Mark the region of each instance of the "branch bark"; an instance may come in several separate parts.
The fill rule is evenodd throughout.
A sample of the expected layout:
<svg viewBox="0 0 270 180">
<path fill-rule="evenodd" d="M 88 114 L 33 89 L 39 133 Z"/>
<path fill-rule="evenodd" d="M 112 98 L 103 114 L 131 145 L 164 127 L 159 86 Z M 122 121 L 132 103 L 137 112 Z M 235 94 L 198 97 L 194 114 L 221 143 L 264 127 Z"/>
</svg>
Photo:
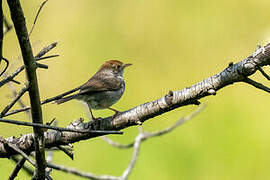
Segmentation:
<svg viewBox="0 0 270 180">
<path fill-rule="evenodd" d="M 29 82 L 29 91 L 28 89 L 30 99 L 32 119 L 32 123 L 38 123 L 43 124 L 42 112 L 39 93 L 36 72 L 36 68 L 37 68 L 35 60 L 33 54 L 27 31 L 26 24 L 22 8 L 19 0 L 8 0 L 8 5 L 10 9 L 11 16 L 15 29 L 17 35 L 21 50 L 23 59 L 25 65 L 27 77 Z M 37 163 L 36 173 L 33 179 L 45 179 L 45 172 L 46 164 L 45 155 L 44 148 L 45 150 L 44 143 L 44 134 L 42 128 L 37 127 L 33 127 L 34 131 L 34 141 L 36 156 L 36 165 Z"/>
<path fill-rule="evenodd" d="M 270 43 L 263 48 L 257 49 L 254 53 L 243 60 L 235 64 L 230 63 L 228 67 L 221 72 L 202 81 L 190 87 L 174 92 L 170 91 L 167 95 L 157 100 L 140 105 L 134 108 L 116 115 L 90 122 L 84 123 L 80 120 L 74 122 L 69 125 L 68 128 L 72 128 L 84 130 L 118 130 L 140 124 L 149 119 L 182 106 L 193 104 L 198 104 L 200 99 L 206 96 L 215 95 L 218 90 L 231 84 L 238 82 L 244 82 L 248 76 L 250 76 L 256 72 L 259 68 L 270 64 Z M 72 132 L 64 132 L 60 133 L 57 131 L 50 131 L 45 133 L 45 146 L 48 148 L 54 147 L 60 145 L 65 145 L 99 136 L 100 135 L 87 134 L 83 134 Z M 33 134 L 28 134 L 18 138 L 11 137 L 6 139 L 9 141 L 16 144 L 20 148 L 27 152 L 33 151 Z M 17 153 L 15 152 L 10 152 L 0 143 L 0 157 L 8 157 Z"/>
</svg>

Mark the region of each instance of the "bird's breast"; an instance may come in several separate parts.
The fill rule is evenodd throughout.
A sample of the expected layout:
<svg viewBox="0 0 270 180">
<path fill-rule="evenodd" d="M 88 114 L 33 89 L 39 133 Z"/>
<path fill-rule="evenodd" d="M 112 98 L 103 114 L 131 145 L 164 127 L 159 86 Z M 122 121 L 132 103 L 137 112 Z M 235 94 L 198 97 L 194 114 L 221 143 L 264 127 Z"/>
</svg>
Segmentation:
<svg viewBox="0 0 270 180">
<path fill-rule="evenodd" d="M 123 94 L 125 90 L 125 83 L 122 83 L 120 88 L 118 90 L 108 91 L 103 91 L 95 93 L 87 97 L 87 98 L 83 100 L 86 101 L 90 107 L 90 108 L 95 109 L 105 109 L 111 106 L 117 102 L 121 97 Z"/>
</svg>

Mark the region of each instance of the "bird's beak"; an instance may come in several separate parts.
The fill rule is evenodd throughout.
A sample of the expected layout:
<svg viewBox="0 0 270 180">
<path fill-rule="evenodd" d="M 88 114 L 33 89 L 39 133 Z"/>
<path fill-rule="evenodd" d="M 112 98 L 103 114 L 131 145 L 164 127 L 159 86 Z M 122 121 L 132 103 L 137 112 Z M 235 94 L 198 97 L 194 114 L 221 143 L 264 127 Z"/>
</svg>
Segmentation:
<svg viewBox="0 0 270 180">
<path fill-rule="evenodd" d="M 123 64 L 123 68 L 133 65 L 129 63 L 127 64 Z"/>
</svg>

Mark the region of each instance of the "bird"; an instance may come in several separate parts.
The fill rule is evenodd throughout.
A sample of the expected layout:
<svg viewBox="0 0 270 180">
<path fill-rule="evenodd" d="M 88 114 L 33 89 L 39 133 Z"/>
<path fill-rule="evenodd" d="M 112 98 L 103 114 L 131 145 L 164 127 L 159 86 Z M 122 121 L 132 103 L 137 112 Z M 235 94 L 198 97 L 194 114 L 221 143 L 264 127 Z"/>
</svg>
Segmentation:
<svg viewBox="0 0 270 180">
<path fill-rule="evenodd" d="M 82 101 L 87 103 L 90 113 L 92 119 L 95 120 L 94 115 L 93 117 L 92 109 L 109 109 L 115 112 L 115 115 L 121 112 L 117 110 L 110 107 L 117 102 L 122 96 L 125 90 L 125 81 L 123 77 L 123 73 L 125 68 L 133 64 L 128 63 L 126 64 L 118 60 L 109 60 L 104 62 L 96 73 L 85 83 L 78 88 L 79 92 L 75 94 L 64 97 L 55 101 L 55 103 L 60 104 L 67 102 L 74 99 Z"/>
</svg>

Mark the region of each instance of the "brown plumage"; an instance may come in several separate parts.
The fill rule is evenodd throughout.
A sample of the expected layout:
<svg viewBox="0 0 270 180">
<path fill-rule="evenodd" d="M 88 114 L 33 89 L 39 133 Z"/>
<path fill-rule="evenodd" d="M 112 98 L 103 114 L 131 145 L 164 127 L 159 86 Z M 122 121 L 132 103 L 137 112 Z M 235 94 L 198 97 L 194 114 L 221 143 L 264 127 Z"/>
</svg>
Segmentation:
<svg viewBox="0 0 270 180">
<path fill-rule="evenodd" d="M 61 104 L 70 100 L 75 99 L 85 101 L 88 105 L 92 115 L 91 109 L 103 109 L 108 108 L 114 110 L 110 106 L 117 102 L 121 97 L 124 92 L 125 88 L 125 82 L 123 78 L 123 72 L 126 67 L 132 64 L 124 64 L 120 61 L 116 60 L 111 60 L 105 62 L 95 74 L 84 84 L 80 87 L 80 91 L 76 94 L 65 97 L 55 101 L 57 104 Z"/>
</svg>

